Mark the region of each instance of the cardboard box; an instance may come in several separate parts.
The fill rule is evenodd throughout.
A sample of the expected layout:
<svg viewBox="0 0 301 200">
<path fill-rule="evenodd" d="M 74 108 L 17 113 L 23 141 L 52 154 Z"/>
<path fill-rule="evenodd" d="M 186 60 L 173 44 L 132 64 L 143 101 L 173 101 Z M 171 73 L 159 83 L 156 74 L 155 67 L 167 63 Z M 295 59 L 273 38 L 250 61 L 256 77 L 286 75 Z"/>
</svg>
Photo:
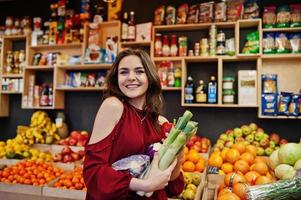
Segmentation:
<svg viewBox="0 0 301 200">
<path fill-rule="evenodd" d="M 239 70 L 238 73 L 238 104 L 241 105 L 257 105 L 257 71 L 255 70 Z"/>
<path fill-rule="evenodd" d="M 144 23 L 138 24 L 136 26 L 136 41 L 139 42 L 150 42 L 151 40 L 151 33 L 152 23 L 150 22 L 146 23 Z"/>
</svg>

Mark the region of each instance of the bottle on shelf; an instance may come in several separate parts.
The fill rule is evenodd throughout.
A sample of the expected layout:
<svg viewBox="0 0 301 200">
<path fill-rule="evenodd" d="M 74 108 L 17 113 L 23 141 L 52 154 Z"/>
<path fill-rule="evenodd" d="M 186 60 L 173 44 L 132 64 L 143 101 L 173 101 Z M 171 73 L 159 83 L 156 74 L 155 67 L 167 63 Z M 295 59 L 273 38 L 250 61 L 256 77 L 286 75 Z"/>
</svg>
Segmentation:
<svg viewBox="0 0 301 200">
<path fill-rule="evenodd" d="M 134 15 L 135 14 L 134 11 L 131 11 L 130 14 L 130 18 L 128 22 L 128 40 L 131 41 L 135 41 L 136 39 L 136 25 Z"/>
<path fill-rule="evenodd" d="M 155 51 L 155 56 L 158 57 L 162 56 L 162 34 L 158 33 L 156 33 L 155 38 L 155 43 L 154 47 Z"/>
<path fill-rule="evenodd" d="M 194 86 L 193 79 L 191 75 L 190 74 L 187 78 L 187 81 L 185 87 L 185 93 L 184 97 L 185 103 L 193 103 L 194 99 Z"/>
<path fill-rule="evenodd" d="M 164 61 L 160 63 L 160 65 L 158 73 L 160 78 L 161 86 L 163 87 L 167 87 L 168 83 L 168 70 L 167 66 L 166 61 Z"/>
<path fill-rule="evenodd" d="M 168 57 L 170 54 L 170 49 L 168 35 L 164 35 L 163 43 L 162 52 L 163 57 Z"/>
<path fill-rule="evenodd" d="M 170 54 L 170 56 L 174 56 L 173 57 L 177 56 L 178 52 L 177 40 L 177 36 L 176 35 L 172 35 L 171 38 Z"/>
<path fill-rule="evenodd" d="M 68 126 L 65 121 L 65 114 L 62 112 L 58 112 L 56 117 L 55 122 L 59 136 L 62 138 L 67 138 L 69 133 L 68 128 Z"/>
<path fill-rule="evenodd" d="M 208 84 L 208 103 L 212 104 L 216 104 L 217 102 L 217 84 L 215 76 L 211 76 L 210 78 L 210 82 Z"/>
<path fill-rule="evenodd" d="M 196 102 L 199 103 L 206 103 L 207 99 L 207 95 L 205 91 L 205 87 L 204 82 L 205 81 L 201 80 L 199 81 L 199 85 L 196 90 Z"/>
<path fill-rule="evenodd" d="M 48 85 L 44 84 L 43 83 L 42 88 L 40 100 L 40 106 L 48 106 L 49 104 L 49 90 Z"/>
<path fill-rule="evenodd" d="M 49 86 L 48 97 L 48 104 L 49 106 L 53 106 L 53 89 L 52 85 Z"/>
<path fill-rule="evenodd" d="M 121 29 L 122 27 L 121 36 L 122 41 L 127 41 L 128 39 L 129 26 L 128 23 L 128 13 L 126 12 L 124 12 L 123 17 L 122 25 Z"/>
<path fill-rule="evenodd" d="M 174 87 L 175 83 L 175 78 L 174 74 L 175 76 L 173 62 L 168 62 L 168 79 L 167 77 L 168 81 L 168 87 Z"/>
<path fill-rule="evenodd" d="M 181 67 L 180 66 L 176 66 L 175 69 L 174 75 L 175 79 L 175 87 L 181 87 Z"/>
</svg>

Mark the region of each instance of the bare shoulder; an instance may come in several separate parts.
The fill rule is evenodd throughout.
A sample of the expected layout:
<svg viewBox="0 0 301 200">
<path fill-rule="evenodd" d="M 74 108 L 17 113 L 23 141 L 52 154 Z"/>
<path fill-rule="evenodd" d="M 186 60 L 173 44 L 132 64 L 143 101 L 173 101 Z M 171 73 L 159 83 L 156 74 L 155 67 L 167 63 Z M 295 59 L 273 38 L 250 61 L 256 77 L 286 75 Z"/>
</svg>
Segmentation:
<svg viewBox="0 0 301 200">
<path fill-rule="evenodd" d="M 158 117 L 159 124 L 161 125 L 166 122 L 169 122 L 164 116 L 160 115 Z"/>
<path fill-rule="evenodd" d="M 123 104 L 118 98 L 114 97 L 110 97 L 106 99 L 105 99 L 99 109 L 96 115 L 92 132 L 91 138 L 88 144 L 92 144 L 97 142 L 103 139 L 109 135 L 112 131 L 120 119 L 122 115 L 123 111 Z"/>
</svg>

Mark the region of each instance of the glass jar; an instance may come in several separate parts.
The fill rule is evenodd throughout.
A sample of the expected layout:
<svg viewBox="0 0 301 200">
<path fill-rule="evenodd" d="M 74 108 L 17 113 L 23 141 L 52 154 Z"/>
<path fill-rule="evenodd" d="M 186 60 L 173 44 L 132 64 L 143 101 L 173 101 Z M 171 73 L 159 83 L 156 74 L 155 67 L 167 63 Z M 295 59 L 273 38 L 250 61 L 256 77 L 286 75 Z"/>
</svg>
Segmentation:
<svg viewBox="0 0 301 200">
<path fill-rule="evenodd" d="M 235 79 L 233 76 L 224 76 L 223 79 L 222 89 L 225 90 L 232 90 L 234 89 L 234 85 Z"/>
<path fill-rule="evenodd" d="M 234 94 L 235 96 L 235 91 L 233 90 L 223 90 L 223 93 L 222 98 L 223 104 L 234 104 L 234 98 L 235 100 Z"/>
<path fill-rule="evenodd" d="M 154 46 L 155 50 L 155 56 L 158 57 L 162 56 L 162 37 L 161 39 L 162 35 L 160 33 L 156 33 L 155 38 L 155 48 Z"/>
</svg>

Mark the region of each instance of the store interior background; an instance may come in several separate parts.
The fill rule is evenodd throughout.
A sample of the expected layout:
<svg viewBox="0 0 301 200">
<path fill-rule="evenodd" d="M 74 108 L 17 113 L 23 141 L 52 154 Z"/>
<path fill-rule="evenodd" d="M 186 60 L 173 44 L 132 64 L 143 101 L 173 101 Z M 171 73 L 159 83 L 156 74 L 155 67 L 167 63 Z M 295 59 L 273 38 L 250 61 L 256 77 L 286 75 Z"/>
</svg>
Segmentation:
<svg viewBox="0 0 301 200">
<path fill-rule="evenodd" d="M 301 121 L 297 119 L 257 119 L 257 108 L 215 108 L 181 107 L 181 91 L 164 91 L 163 94 L 165 102 L 165 109 L 164 114 L 170 121 L 174 118 L 180 116 L 187 108 L 193 112 L 195 121 L 199 122 L 198 136 L 207 136 L 214 143 L 220 134 L 228 129 L 255 122 L 268 133 L 276 132 L 290 141 L 299 141 L 301 134 Z M 95 116 L 103 99 L 103 92 L 65 92 L 65 107 L 64 111 L 66 115 L 66 120 L 70 130 L 83 130 L 92 131 Z M 42 17 L 43 21 L 49 19 L 50 13 L 49 5 L 56 1 L 48 0 L 0 0 L 0 24 L 5 24 L 5 16 L 23 17 L 21 16 Z M 0 118 L 0 140 L 4 140 L 16 136 L 16 129 L 18 125 L 28 125 L 30 122 L 30 118 L 34 110 L 28 109 L 21 109 L 21 95 L 10 95 L 9 117 Z M 135 11 L 135 19 L 137 23 L 149 22 L 153 20 L 153 13 L 155 9 L 161 5 L 173 5 L 177 6 L 186 2 L 190 4 L 204 2 L 206 1 L 168 0 L 124 0 L 122 11 Z M 260 2 L 264 5 L 279 5 L 293 3 L 300 3 L 301 1 L 283 0 L 279 1 L 265 0 Z M 73 8 L 79 11 L 80 0 L 69 0 Z M 54 119 L 58 110 L 47 110 L 52 119 Z M 102 0 L 98 0 L 105 6 L 107 5 Z M 206 63 L 199 63 L 199 65 L 206 65 Z M 241 64 L 237 61 L 237 65 Z M 195 84 L 198 82 L 195 79 Z M 199 39 L 198 36 L 195 41 Z"/>
</svg>

